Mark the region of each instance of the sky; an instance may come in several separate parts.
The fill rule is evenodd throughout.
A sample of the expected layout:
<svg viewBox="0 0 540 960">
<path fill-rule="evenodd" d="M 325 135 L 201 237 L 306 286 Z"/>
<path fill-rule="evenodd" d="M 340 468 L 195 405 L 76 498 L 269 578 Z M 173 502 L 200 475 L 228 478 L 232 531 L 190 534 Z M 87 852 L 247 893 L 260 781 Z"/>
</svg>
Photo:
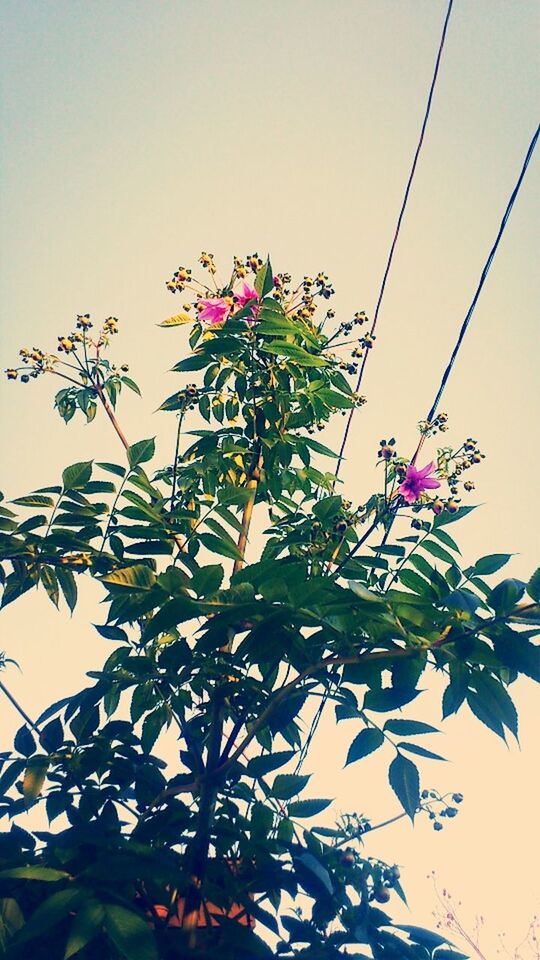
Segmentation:
<svg viewBox="0 0 540 960">
<path fill-rule="evenodd" d="M 152 411 L 180 384 L 168 371 L 186 349 L 182 333 L 157 330 L 155 324 L 180 309 L 163 284 L 180 264 L 194 266 L 201 249 L 213 251 L 225 274 L 234 253 L 271 252 L 274 266 L 299 277 L 325 270 L 336 284 L 335 310 L 344 318 L 361 308 L 372 314 L 421 123 L 446 6 L 438 0 L 283 0 L 256 5 L 245 0 L 68 0 L 3 0 L 0 285 L 2 369 L 14 363 L 21 345 L 54 350 L 57 336 L 71 329 L 77 313 L 121 319 L 113 357 L 127 362 L 145 397 L 122 397 L 121 420 L 131 441 L 157 434 L 159 454 L 169 460 L 175 419 Z M 378 337 L 363 381 L 368 403 L 357 415 L 342 479 L 347 497 L 360 502 L 374 488 L 377 441 L 393 434 L 404 456 L 415 450 L 417 421 L 427 414 L 538 120 L 538 5 L 528 0 L 456 0 L 425 142 L 379 319 Z M 442 403 L 449 417 L 448 443 L 476 437 L 487 457 L 475 476 L 477 510 L 461 524 L 460 543 L 468 561 L 492 552 L 513 552 L 508 574 L 526 579 L 538 563 L 538 356 L 539 280 L 532 253 L 538 240 L 539 156 L 534 157 Z M 505 746 L 465 713 L 449 721 L 439 739 L 449 764 L 424 770 L 431 785 L 465 793 L 461 815 L 436 836 L 426 821 L 412 829 L 403 822 L 374 835 L 365 851 L 401 862 L 413 921 L 428 922 L 436 902 L 428 876 L 432 869 L 462 903 L 465 917 L 485 916 L 485 953 L 496 957 L 498 930 L 517 943 L 540 904 L 536 862 L 531 853 L 536 815 L 538 700 L 533 685 L 523 680 L 513 690 L 521 715 L 521 748 Z M 2 613 L 0 646 L 22 666 L 5 678 L 31 714 L 81 685 L 82 673 L 99 665 L 111 649 L 87 623 L 97 619 L 99 592 L 89 585 L 72 621 L 34 592 Z M 118 440 L 102 417 L 89 427 L 73 421 L 67 428 L 52 411 L 53 384 L 46 377 L 32 385 L 0 383 L 3 452 L 2 486 L 8 499 L 55 481 L 66 463 L 86 459 L 119 459 Z M 310 767 L 315 795 L 336 796 L 336 807 L 391 817 L 396 805 L 375 758 L 342 770 L 350 730 L 335 729 L 331 715 L 322 727 Z M 407 715 L 433 720 L 437 696 L 430 692 Z M 19 723 L 6 701 L 0 707 L 5 743 Z M 343 423 L 339 416 L 323 440 L 338 446 Z"/>
</svg>

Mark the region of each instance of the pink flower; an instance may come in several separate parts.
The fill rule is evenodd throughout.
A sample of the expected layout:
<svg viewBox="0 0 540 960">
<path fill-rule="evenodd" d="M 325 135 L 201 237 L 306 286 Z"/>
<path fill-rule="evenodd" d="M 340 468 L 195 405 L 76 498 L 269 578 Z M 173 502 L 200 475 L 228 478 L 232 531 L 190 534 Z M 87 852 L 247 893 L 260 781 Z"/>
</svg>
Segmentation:
<svg viewBox="0 0 540 960">
<path fill-rule="evenodd" d="M 243 286 L 243 293 L 235 295 L 237 304 L 239 309 L 243 309 L 250 301 L 254 300 L 259 301 L 259 296 L 256 290 L 244 281 Z M 253 304 L 251 313 L 251 317 L 246 317 L 249 323 L 256 319 L 259 311 L 259 306 L 258 302 Z"/>
<path fill-rule="evenodd" d="M 434 489 L 441 486 L 440 482 L 428 476 L 434 471 L 434 464 L 432 461 L 419 471 L 412 463 L 407 468 L 405 479 L 398 488 L 398 491 L 409 505 L 418 500 L 422 492 L 427 489 Z"/>
<path fill-rule="evenodd" d="M 225 321 L 230 312 L 232 306 L 223 298 L 214 298 L 212 299 L 200 299 L 198 303 L 204 307 L 199 314 L 199 320 L 206 321 L 210 324 L 215 324 Z"/>
</svg>

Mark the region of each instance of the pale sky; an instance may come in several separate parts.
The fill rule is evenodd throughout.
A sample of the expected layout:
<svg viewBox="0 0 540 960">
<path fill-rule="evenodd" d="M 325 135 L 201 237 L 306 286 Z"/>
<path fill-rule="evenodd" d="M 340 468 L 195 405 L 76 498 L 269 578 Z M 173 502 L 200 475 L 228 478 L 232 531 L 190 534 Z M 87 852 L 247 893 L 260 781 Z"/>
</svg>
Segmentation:
<svg viewBox="0 0 540 960">
<path fill-rule="evenodd" d="M 2 202 L 1 247 L 2 369 L 15 361 L 20 345 L 54 349 L 57 335 L 71 330 L 76 313 L 119 317 L 121 326 L 113 351 L 143 388 L 144 402 L 131 395 L 122 399 L 120 416 L 131 441 L 159 433 L 162 459 L 169 459 L 175 418 L 152 412 L 181 382 L 167 371 L 185 349 L 182 335 L 154 325 L 180 308 L 163 284 L 179 265 L 194 265 L 201 249 L 213 251 L 225 274 L 233 254 L 270 251 L 276 268 L 299 276 L 325 269 L 338 289 L 334 304 L 342 318 L 360 308 L 372 313 L 420 125 L 447 3 L 434 0 L 276 0 L 268 5 L 243 0 L 3 0 L 2 10 Z M 350 500 L 363 500 L 379 477 L 373 470 L 379 438 L 394 434 L 404 455 L 414 450 L 416 422 L 426 415 L 538 120 L 538 3 L 527 0 L 456 0 L 424 147 L 379 321 L 378 338 L 363 384 L 369 403 L 358 415 L 342 478 Z M 449 443 L 475 436 L 488 457 L 475 475 L 477 511 L 455 530 L 468 560 L 493 552 L 515 552 L 508 574 L 526 578 L 538 564 L 538 320 L 539 282 L 532 251 L 537 243 L 539 156 L 534 157 L 442 404 L 450 418 Z M 521 748 L 507 748 L 466 712 L 447 723 L 437 748 L 453 762 L 422 766 L 426 785 L 459 790 L 466 795 L 461 815 L 436 836 L 426 821 L 412 829 L 403 823 L 373 835 L 366 852 L 403 863 L 413 922 L 429 922 L 435 900 L 426 876 L 432 869 L 463 903 L 464 915 L 484 914 L 486 956 L 496 957 L 498 930 L 516 944 L 540 903 L 536 830 L 539 701 L 532 683 L 521 682 L 513 692 L 521 712 Z M 31 714 L 82 685 L 83 671 L 98 667 L 111 648 L 87 623 L 99 620 L 98 589 L 89 587 L 72 622 L 34 592 L 3 612 L 0 646 L 22 666 L 5 678 Z M 81 459 L 120 459 L 118 441 L 100 415 L 91 427 L 73 421 L 67 429 L 51 409 L 54 383 L 44 378 L 27 387 L 2 383 L 3 487 L 8 498 L 56 481 L 63 466 Z M 377 756 L 342 771 L 349 733 L 328 717 L 307 770 L 314 773 L 313 796 L 335 796 L 338 810 L 356 809 L 381 820 L 397 809 Z M 6 701 L 0 704 L 5 749 L 19 721 Z M 406 715 L 435 721 L 440 713 L 430 694 Z M 323 440 L 337 447 L 343 423 L 339 417 Z"/>
</svg>

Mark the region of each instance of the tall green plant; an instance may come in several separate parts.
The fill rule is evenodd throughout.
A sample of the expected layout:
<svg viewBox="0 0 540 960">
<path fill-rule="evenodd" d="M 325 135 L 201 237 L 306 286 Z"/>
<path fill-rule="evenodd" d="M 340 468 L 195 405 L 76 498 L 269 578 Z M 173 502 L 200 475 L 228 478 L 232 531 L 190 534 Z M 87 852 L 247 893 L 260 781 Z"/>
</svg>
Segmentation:
<svg viewBox="0 0 540 960">
<path fill-rule="evenodd" d="M 317 726 L 300 723 L 321 702 L 353 731 L 344 762 L 351 764 L 378 750 L 403 816 L 428 815 L 437 829 L 457 814 L 462 795 L 443 796 L 421 785 L 421 758 L 443 759 L 417 741 L 437 728 L 400 714 L 436 671 L 445 678 L 444 718 L 468 704 L 474 716 L 500 736 L 517 735 L 517 716 L 508 688 L 521 673 L 539 680 L 538 649 L 532 642 L 540 616 L 540 571 L 527 583 L 508 578 L 494 586 L 485 581 L 509 561 L 508 554 L 486 556 L 466 568 L 448 526 L 475 508 L 461 504 L 460 495 L 473 489 L 468 470 L 483 458 L 474 440 L 439 450 L 424 468 L 397 454 L 394 439 L 380 441 L 381 486 L 365 503 L 354 504 L 340 494 L 331 467 L 336 455 L 314 436 L 334 416 L 364 402 L 348 383 L 374 339 L 362 332 L 363 312 L 337 326 L 327 303 L 334 290 L 323 273 L 296 286 L 254 255 L 235 261 L 229 282 L 219 283 L 211 254 L 201 254 L 208 284 L 181 267 L 166 286 L 189 301 L 161 327 L 188 327 L 191 351 L 173 369 L 197 381 L 183 384 L 160 406 L 179 420 L 172 463 L 156 466 L 153 438 L 129 443 L 117 419 L 116 405 L 122 385 L 139 392 L 125 365 L 113 366 L 103 355 L 119 325 L 110 317 L 96 334 L 89 315 L 78 317 L 75 332 L 59 338 L 58 356 L 27 348 L 7 376 L 25 381 L 48 373 L 65 379 L 55 404 L 66 423 L 79 411 L 91 421 L 101 406 L 126 450 L 120 463 L 87 461 L 66 467 L 60 482 L 12 501 L 32 513 L 21 521 L 10 508 L 0 507 L 4 607 L 37 585 L 74 610 L 80 576 L 98 580 L 109 608 L 106 622 L 95 629 L 115 646 L 101 669 L 89 673 L 90 685 L 48 708 L 35 722 L 1 685 L 26 722 L 2 757 L 0 811 L 12 827 L 0 836 L 0 951 L 8 958 L 228 958 L 345 956 L 453 960 L 462 956 L 438 934 L 394 923 L 381 906 L 402 893 L 399 868 L 364 854 L 364 835 L 377 824 L 359 812 L 318 822 L 332 801 L 313 797 L 303 763 Z M 444 413 L 421 425 L 420 448 L 448 426 Z M 27 831 L 27 811 L 44 805 L 50 829 Z M 159 758 L 169 730 L 180 744 L 177 763 Z M 408 518 L 410 533 L 395 537 L 395 520 Z"/>
</svg>

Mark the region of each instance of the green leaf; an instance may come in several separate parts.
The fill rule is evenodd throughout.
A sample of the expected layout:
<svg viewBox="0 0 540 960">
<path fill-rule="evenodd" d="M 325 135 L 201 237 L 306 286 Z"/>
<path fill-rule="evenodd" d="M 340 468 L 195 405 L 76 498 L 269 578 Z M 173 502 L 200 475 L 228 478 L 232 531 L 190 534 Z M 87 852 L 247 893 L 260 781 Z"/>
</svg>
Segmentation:
<svg viewBox="0 0 540 960">
<path fill-rule="evenodd" d="M 0 871 L 0 879 L 10 879 L 33 880 L 44 882 L 56 882 L 66 879 L 71 879 L 70 874 L 64 871 L 47 867 L 35 865 L 36 866 L 22 866 Z"/>
<path fill-rule="evenodd" d="M 535 601 L 540 602 L 540 568 L 537 569 L 528 582 L 527 587 L 527 592 Z"/>
<path fill-rule="evenodd" d="M 122 376 L 120 381 L 139 396 L 141 396 L 141 391 L 137 384 L 130 378 L 126 376 Z"/>
<path fill-rule="evenodd" d="M 437 543 L 430 540 L 426 540 L 421 544 L 421 548 L 427 551 L 437 558 L 451 565 L 454 565 L 455 561 L 451 554 Z"/>
<path fill-rule="evenodd" d="M 317 815 L 327 808 L 332 803 L 332 799 L 311 799 L 292 802 L 288 804 L 288 816 L 292 818 L 308 818 Z"/>
<path fill-rule="evenodd" d="M 120 954 L 130 960 L 159 960 L 156 942 L 149 926 L 148 921 L 144 916 L 121 906 L 111 904 L 105 906 L 105 919 L 104 924 L 109 938 Z"/>
<path fill-rule="evenodd" d="M 404 569 L 399 571 L 399 579 L 401 583 L 416 594 L 425 597 L 437 597 L 430 583 L 427 582 L 423 577 L 411 570 Z"/>
<path fill-rule="evenodd" d="M 141 590 L 148 591 L 154 586 L 156 579 L 155 575 L 146 564 L 133 564 L 133 565 L 117 570 L 101 578 L 104 583 L 136 590 Z"/>
<path fill-rule="evenodd" d="M 62 724 L 59 718 L 55 718 L 42 729 L 40 736 L 40 743 L 45 750 L 49 753 L 57 751 L 64 741 L 64 736 Z"/>
<path fill-rule="evenodd" d="M 501 682 L 484 670 L 479 673 L 475 673 L 470 682 L 476 689 L 476 693 L 470 690 L 467 695 L 467 701 L 471 709 L 478 718 L 497 733 L 501 735 L 499 728 L 502 723 L 518 738 L 518 718 L 515 706 L 509 694 Z"/>
<path fill-rule="evenodd" d="M 186 595 L 167 602 L 153 617 L 145 627 L 144 636 L 145 641 L 153 639 L 161 633 L 169 631 L 172 627 L 176 627 L 180 623 L 192 619 L 200 614 L 200 608 L 196 601 Z"/>
<path fill-rule="evenodd" d="M 455 541 L 446 531 L 442 530 L 437 527 L 433 527 L 431 531 L 431 535 L 434 536 L 451 549 L 461 555 L 459 547 Z"/>
<path fill-rule="evenodd" d="M 124 477 L 126 472 L 125 468 L 119 465 L 107 462 L 97 462 L 96 465 L 107 472 L 108 472 L 120 477 Z"/>
<path fill-rule="evenodd" d="M 157 324 L 157 326 L 165 328 L 175 327 L 187 324 L 192 324 L 197 320 L 197 316 L 194 314 L 192 315 L 184 312 L 179 314 L 171 316 Z"/>
<path fill-rule="evenodd" d="M 28 727 L 25 725 L 19 729 L 14 738 L 14 746 L 17 751 L 27 757 L 33 753 L 35 749 L 35 741 L 33 736 Z"/>
<path fill-rule="evenodd" d="M 346 766 L 366 756 L 376 750 L 384 744 L 384 735 L 378 728 L 366 728 L 357 735 L 351 744 L 347 755 Z"/>
<path fill-rule="evenodd" d="M 519 601 L 523 595 L 526 586 L 524 582 L 516 579 L 509 578 L 504 580 L 493 589 L 488 599 L 489 604 L 495 611 L 499 615 L 507 615 Z"/>
<path fill-rule="evenodd" d="M 404 810 L 413 821 L 420 802 L 420 789 L 418 769 L 414 763 L 401 755 L 398 755 L 392 762 L 389 769 L 389 782 Z"/>
<path fill-rule="evenodd" d="M 130 553 L 143 556 L 166 555 L 170 555 L 173 550 L 173 546 L 172 542 L 163 540 L 146 540 L 141 542 L 129 544 L 124 547 L 125 553 Z"/>
<path fill-rule="evenodd" d="M 132 469 L 136 466 L 144 462 L 151 460 L 155 452 L 155 438 L 149 438 L 149 439 L 138 441 L 129 447 L 127 453 L 129 465 Z"/>
<path fill-rule="evenodd" d="M 452 514 L 445 510 L 435 518 L 434 526 L 438 528 L 442 526 L 446 526 L 459 520 L 477 508 L 478 507 L 474 506 L 467 506 L 459 507 L 457 511 Z"/>
<path fill-rule="evenodd" d="M 40 938 L 72 912 L 86 895 L 78 888 L 71 888 L 55 893 L 40 904 L 27 921 L 24 927 L 19 931 L 15 943 L 18 949 L 20 944 Z M 59 873 L 61 871 L 50 871 Z M 44 877 L 43 879 L 53 879 Z"/>
<path fill-rule="evenodd" d="M 67 467 L 63 472 L 62 476 L 63 486 L 64 490 L 75 490 L 83 488 L 91 478 L 93 462 L 88 460 L 87 462 L 79 462 Z"/>
<path fill-rule="evenodd" d="M 310 353 L 300 346 L 283 341 L 276 340 L 261 347 L 261 352 L 285 357 L 302 366 L 319 367 L 328 366 L 329 362 L 319 355 Z"/>
<path fill-rule="evenodd" d="M 319 388 L 314 395 L 318 398 L 323 401 L 323 403 L 331 408 L 345 410 L 354 407 L 354 401 L 349 397 L 328 388 Z"/>
<path fill-rule="evenodd" d="M 105 915 L 104 905 L 90 898 L 81 908 L 76 915 L 71 925 L 64 955 L 64 960 L 68 960 L 83 949 L 87 944 L 100 934 Z"/>
<path fill-rule="evenodd" d="M 390 710 L 396 709 L 410 702 L 418 696 L 421 691 L 407 687 L 403 688 L 397 687 L 374 689 L 367 692 L 364 701 L 364 709 L 379 712 L 386 712 Z"/>
<path fill-rule="evenodd" d="M 280 774 L 275 777 L 271 790 L 271 795 L 277 799 L 288 800 L 302 791 L 310 779 L 310 775 L 288 774 Z"/>
<path fill-rule="evenodd" d="M 258 271 L 254 283 L 255 289 L 261 299 L 267 295 L 274 288 L 273 273 L 269 257 L 265 263 Z"/>
<path fill-rule="evenodd" d="M 333 896 L 333 888 L 330 875 L 326 869 L 311 852 L 305 852 L 294 858 L 294 864 L 299 877 L 300 882 L 311 896 L 318 898 L 323 891 L 330 896 Z M 315 880 L 315 887 L 310 882 L 310 878 Z"/>
<path fill-rule="evenodd" d="M 294 755 L 294 751 L 289 750 L 285 751 L 279 751 L 252 758 L 247 764 L 245 772 L 245 776 L 256 778 L 264 776 L 270 772 L 289 762 Z"/>
<path fill-rule="evenodd" d="M 0 899 L 0 955 L 3 955 L 9 941 L 14 937 L 16 933 L 24 924 L 24 916 L 16 900 L 12 898 L 7 897 Z"/>
<path fill-rule="evenodd" d="M 403 736 L 413 736 L 432 733 L 437 733 L 441 731 L 427 723 L 418 721 L 403 719 L 389 719 L 384 725 L 384 729 L 390 732 Z"/>
<path fill-rule="evenodd" d="M 56 566 L 56 574 L 58 581 L 66 602 L 70 611 L 73 612 L 77 602 L 78 591 L 74 575 L 70 569 L 60 566 Z"/>
<path fill-rule="evenodd" d="M 214 553 L 232 559 L 242 559 L 242 554 L 238 549 L 234 543 L 225 540 L 211 533 L 202 533 L 199 538 L 202 544 Z"/>
<path fill-rule="evenodd" d="M 40 580 L 51 602 L 58 608 L 59 596 L 59 587 L 57 578 L 53 568 L 47 565 L 43 565 L 40 569 Z"/>
<path fill-rule="evenodd" d="M 425 758 L 443 761 L 447 760 L 443 756 L 428 750 L 418 745 L 413 743 L 400 742 L 396 745 L 399 750 L 402 749 Z"/>
<path fill-rule="evenodd" d="M 100 635 L 106 639 L 116 641 L 127 642 L 128 638 L 126 631 L 118 627 L 107 625 L 100 625 L 94 624 L 94 626 Z"/>
<path fill-rule="evenodd" d="M 30 495 L 15 499 L 11 502 L 18 505 L 30 507 L 54 507 L 54 500 L 49 496 L 38 494 L 30 494 Z"/>
<path fill-rule="evenodd" d="M 482 576 L 493 574 L 503 567 L 511 558 L 513 554 L 494 554 L 492 555 L 488 555 L 478 560 L 474 565 L 474 571 L 475 575 Z"/>
</svg>

